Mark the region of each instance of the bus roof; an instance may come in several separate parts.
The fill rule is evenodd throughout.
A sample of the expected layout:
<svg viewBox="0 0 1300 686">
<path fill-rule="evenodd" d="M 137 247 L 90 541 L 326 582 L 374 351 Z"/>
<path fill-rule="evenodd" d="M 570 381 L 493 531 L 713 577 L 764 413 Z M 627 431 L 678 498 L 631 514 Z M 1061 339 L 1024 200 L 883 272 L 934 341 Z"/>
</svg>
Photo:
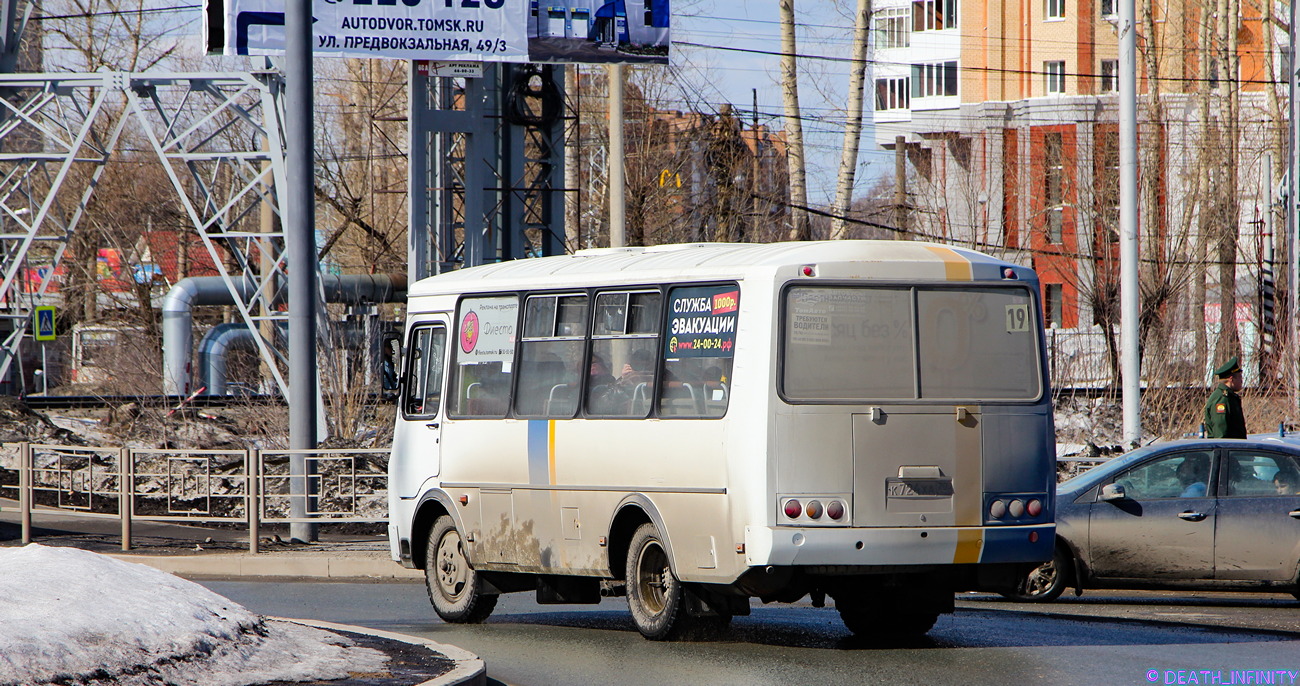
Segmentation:
<svg viewBox="0 0 1300 686">
<path fill-rule="evenodd" d="M 924 242 L 869 240 L 842 240 L 758 244 L 736 243 L 699 243 L 582 250 L 570 255 L 515 260 L 457 270 L 422 280 L 412 285 L 408 295 L 414 296 L 489 290 L 500 288 L 577 285 L 609 281 L 632 283 L 695 279 L 741 278 L 749 274 L 771 273 L 779 268 L 814 264 L 822 276 L 833 276 L 844 270 L 834 267 L 853 265 L 852 276 L 886 279 L 961 281 L 1002 279 L 1004 268 L 1012 267 L 1019 279 L 1035 279 L 1032 271 L 972 250 Z"/>
</svg>

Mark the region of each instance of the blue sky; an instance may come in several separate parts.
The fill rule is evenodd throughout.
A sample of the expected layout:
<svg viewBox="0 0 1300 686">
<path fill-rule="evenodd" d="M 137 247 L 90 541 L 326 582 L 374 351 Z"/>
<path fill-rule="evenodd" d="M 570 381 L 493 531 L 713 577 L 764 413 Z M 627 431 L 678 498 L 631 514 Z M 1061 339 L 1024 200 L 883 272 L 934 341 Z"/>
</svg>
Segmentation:
<svg viewBox="0 0 1300 686">
<path fill-rule="evenodd" d="M 777 0 L 746 1 L 700 0 L 674 0 L 672 7 L 673 50 L 670 67 L 648 66 L 643 69 L 670 69 L 680 82 L 663 106 L 675 109 L 715 111 L 727 102 L 751 118 L 753 91 L 757 89 L 759 122 L 776 129 L 784 128 L 783 106 L 779 81 L 780 24 Z M 855 0 L 795 0 L 799 55 L 800 91 L 806 147 L 810 204 L 825 205 L 833 198 L 843 133 L 848 81 L 848 56 L 851 46 Z M 875 147 L 868 113 L 859 153 L 856 194 L 861 195 L 878 176 L 892 174 L 893 154 Z M 192 41 L 201 32 L 197 0 L 172 0 L 165 5 L 182 10 L 173 15 L 157 14 L 158 19 L 167 19 Z"/>
<path fill-rule="evenodd" d="M 718 0 L 681 0 L 674 4 L 672 67 L 697 86 L 700 98 L 716 106 L 727 101 L 747 114 L 752 110 L 752 91 L 757 88 L 760 122 L 778 129 L 783 127 L 783 108 L 779 79 L 779 55 L 780 47 L 778 0 L 755 2 L 725 2 Z M 828 203 L 833 197 L 841 149 L 848 87 L 848 63 L 810 58 L 799 60 L 800 98 L 808 157 L 809 201 L 814 205 Z M 854 0 L 796 0 L 797 51 L 800 55 L 848 58 L 852 42 Z M 856 193 L 861 195 L 876 177 L 893 173 L 893 154 L 874 145 L 869 110 L 860 148 Z"/>
</svg>

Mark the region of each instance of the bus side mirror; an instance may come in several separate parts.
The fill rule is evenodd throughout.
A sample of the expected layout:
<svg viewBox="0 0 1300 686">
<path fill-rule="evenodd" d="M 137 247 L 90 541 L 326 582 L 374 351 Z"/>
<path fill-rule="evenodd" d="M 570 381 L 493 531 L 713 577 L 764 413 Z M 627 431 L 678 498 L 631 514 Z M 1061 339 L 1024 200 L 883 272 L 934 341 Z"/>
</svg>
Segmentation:
<svg viewBox="0 0 1300 686">
<path fill-rule="evenodd" d="M 1106 484 L 1102 487 L 1099 500 L 1104 501 L 1108 501 L 1123 500 L 1127 498 L 1124 486 L 1117 483 Z"/>
<path fill-rule="evenodd" d="M 399 394 L 401 384 L 399 370 L 401 366 L 401 339 L 400 334 L 394 332 L 384 333 L 381 339 L 381 391 L 383 398 L 391 400 Z"/>
</svg>

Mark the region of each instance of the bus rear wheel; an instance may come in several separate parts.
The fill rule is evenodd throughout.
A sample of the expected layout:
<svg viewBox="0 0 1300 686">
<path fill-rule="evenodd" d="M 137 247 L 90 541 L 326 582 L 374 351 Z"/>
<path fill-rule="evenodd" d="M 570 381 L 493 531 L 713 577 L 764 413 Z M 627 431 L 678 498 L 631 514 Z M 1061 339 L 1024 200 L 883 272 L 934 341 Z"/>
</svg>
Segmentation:
<svg viewBox="0 0 1300 686">
<path fill-rule="evenodd" d="M 426 549 L 425 580 L 430 601 L 439 617 L 448 623 L 480 623 L 486 620 L 495 607 L 499 596 L 485 594 L 481 577 L 470 565 L 464 553 L 463 541 L 450 516 L 441 516 L 435 522 L 430 532 Z"/>
<path fill-rule="evenodd" d="M 636 530 L 629 545 L 626 567 L 626 583 L 628 603 L 634 623 L 644 637 L 651 640 L 672 640 L 689 637 L 702 630 L 723 628 L 702 626 L 702 621 L 690 615 L 687 608 L 688 602 L 683 584 L 672 571 L 667 547 L 654 524 L 645 523 Z"/>
<path fill-rule="evenodd" d="M 842 606 L 837 598 L 836 605 L 843 622 L 847 628 L 857 636 L 872 640 L 907 640 L 924 636 L 935 624 L 940 613 L 936 611 L 920 608 L 910 608 L 893 603 L 882 601 L 860 601 Z"/>
</svg>

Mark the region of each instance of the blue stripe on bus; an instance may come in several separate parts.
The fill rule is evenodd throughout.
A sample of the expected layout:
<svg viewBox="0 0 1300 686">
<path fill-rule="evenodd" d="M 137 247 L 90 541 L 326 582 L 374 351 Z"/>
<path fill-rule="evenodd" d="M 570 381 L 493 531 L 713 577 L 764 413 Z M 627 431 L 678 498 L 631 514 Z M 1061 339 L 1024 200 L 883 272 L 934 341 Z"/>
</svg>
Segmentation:
<svg viewBox="0 0 1300 686">
<path fill-rule="evenodd" d="M 1028 540 L 1031 529 L 1017 527 L 1011 528 L 985 527 L 984 532 L 985 539 L 980 563 L 1046 561 L 1051 558 L 1054 544 L 1054 528 L 1050 524 L 1032 528 L 1038 533 L 1038 540 L 1032 543 Z"/>
<path fill-rule="evenodd" d="M 527 452 L 529 484 L 536 485 L 549 484 L 549 420 L 527 420 Z"/>
</svg>

